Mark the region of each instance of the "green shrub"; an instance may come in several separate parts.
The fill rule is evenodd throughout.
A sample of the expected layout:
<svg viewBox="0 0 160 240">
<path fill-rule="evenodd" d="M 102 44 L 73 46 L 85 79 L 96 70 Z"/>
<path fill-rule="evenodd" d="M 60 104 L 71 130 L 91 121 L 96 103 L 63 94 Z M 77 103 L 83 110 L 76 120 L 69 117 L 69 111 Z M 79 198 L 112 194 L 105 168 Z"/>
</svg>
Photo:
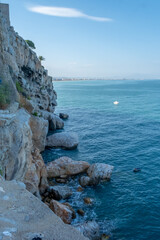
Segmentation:
<svg viewBox="0 0 160 240">
<path fill-rule="evenodd" d="M 35 44 L 30 40 L 25 40 L 27 44 L 28 44 L 30 48 L 35 49 L 36 49 Z"/>
<path fill-rule="evenodd" d="M 31 97 L 29 96 L 26 97 L 28 98 L 26 99 L 31 100 Z"/>
<path fill-rule="evenodd" d="M 1 166 L 0 169 L 0 175 L 3 176 L 3 172 Z"/>
<path fill-rule="evenodd" d="M 43 56 L 39 56 L 40 63 L 42 61 L 45 61 L 45 58 Z"/>
<path fill-rule="evenodd" d="M 32 114 L 37 117 L 39 115 L 37 114 L 39 113 L 35 112 Z"/>
<path fill-rule="evenodd" d="M 23 92 L 23 89 L 19 82 L 16 82 L 16 87 L 18 92 L 21 93 Z"/>
<path fill-rule="evenodd" d="M 8 84 L 6 83 L 0 83 L 0 109 L 5 109 L 10 103 L 10 88 Z"/>
</svg>

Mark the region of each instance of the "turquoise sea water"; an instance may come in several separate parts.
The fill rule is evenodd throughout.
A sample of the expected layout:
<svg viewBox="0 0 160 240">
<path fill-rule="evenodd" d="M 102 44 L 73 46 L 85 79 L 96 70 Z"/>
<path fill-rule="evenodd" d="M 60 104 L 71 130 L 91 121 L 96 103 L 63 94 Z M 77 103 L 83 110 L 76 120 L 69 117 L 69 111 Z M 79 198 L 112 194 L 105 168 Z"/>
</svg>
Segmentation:
<svg viewBox="0 0 160 240">
<path fill-rule="evenodd" d="M 78 133 L 80 143 L 78 149 L 73 151 L 57 150 L 46 150 L 44 154 L 45 161 L 50 161 L 65 155 L 77 160 L 84 160 L 90 163 L 101 162 L 110 164 L 115 166 L 111 181 L 92 188 L 88 188 L 82 193 L 75 193 L 70 201 L 75 208 L 84 208 L 86 213 L 85 217 L 78 217 L 76 221 L 84 221 L 84 219 L 96 219 L 101 225 L 101 229 L 105 232 L 111 234 L 111 239 L 118 240 L 156 240 L 160 239 L 160 81 L 102 81 L 55 82 L 54 85 L 58 95 L 58 106 L 56 112 L 64 112 L 69 114 L 70 118 L 65 123 L 64 131 L 72 131 Z M 84 196 L 89 196 L 94 198 L 94 205 L 90 207 L 85 207 L 82 200 Z M 140 167 L 142 171 L 138 173 L 133 173 L 134 167 Z M 72 187 L 78 184 L 78 180 L 72 180 Z M 112 104 L 115 100 L 119 101 L 119 105 Z"/>
</svg>

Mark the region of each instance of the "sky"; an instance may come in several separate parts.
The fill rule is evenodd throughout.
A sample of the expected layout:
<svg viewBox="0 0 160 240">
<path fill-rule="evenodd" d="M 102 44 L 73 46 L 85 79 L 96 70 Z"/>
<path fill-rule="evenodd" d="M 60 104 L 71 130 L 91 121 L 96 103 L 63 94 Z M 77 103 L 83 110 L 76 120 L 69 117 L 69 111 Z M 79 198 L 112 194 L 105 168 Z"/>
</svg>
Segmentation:
<svg viewBox="0 0 160 240">
<path fill-rule="evenodd" d="M 126 78 L 127 79 L 160 79 L 160 0 L 1 0 L 0 2 L 10 4 L 10 13 L 11 23 L 14 27 L 16 32 L 25 39 L 31 40 L 35 43 L 36 49 L 36 53 L 45 57 L 44 66 L 49 70 L 49 74 L 55 77 L 70 77 L 118 79 Z"/>
</svg>

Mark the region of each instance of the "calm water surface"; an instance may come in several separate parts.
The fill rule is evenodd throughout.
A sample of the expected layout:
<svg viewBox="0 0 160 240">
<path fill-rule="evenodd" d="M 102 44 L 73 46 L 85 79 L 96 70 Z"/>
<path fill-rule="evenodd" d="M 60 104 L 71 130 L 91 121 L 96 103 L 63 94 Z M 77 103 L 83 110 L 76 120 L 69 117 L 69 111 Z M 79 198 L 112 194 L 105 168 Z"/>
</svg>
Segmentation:
<svg viewBox="0 0 160 240">
<path fill-rule="evenodd" d="M 72 131 L 78 133 L 80 143 L 78 149 L 73 151 L 57 150 L 46 150 L 43 155 L 46 162 L 51 161 L 61 156 L 68 156 L 76 160 L 83 160 L 92 163 L 99 162 L 111 164 L 115 167 L 112 176 L 111 182 L 107 182 L 94 188 L 88 188 L 84 193 L 74 193 L 73 197 L 70 201 L 75 208 L 83 208 L 86 213 L 85 217 L 77 217 L 77 221 L 84 221 L 84 219 L 96 219 L 101 225 L 101 229 L 107 233 L 111 234 L 111 238 L 115 240 L 150 240 L 148 239 L 156 240 L 160 239 L 160 81 L 79 81 L 75 82 L 55 82 L 54 85 L 58 95 L 58 106 L 56 112 L 65 112 L 69 114 L 70 118 L 65 123 L 64 131 Z M 94 197 L 94 205 L 90 207 L 84 206 L 82 198 L 86 196 Z M 76 188 L 78 183 L 77 179 L 71 181 L 71 187 Z M 134 167 L 139 167 L 143 170 L 139 173 L 133 173 Z M 119 105 L 112 104 L 115 100 L 119 101 Z"/>
</svg>

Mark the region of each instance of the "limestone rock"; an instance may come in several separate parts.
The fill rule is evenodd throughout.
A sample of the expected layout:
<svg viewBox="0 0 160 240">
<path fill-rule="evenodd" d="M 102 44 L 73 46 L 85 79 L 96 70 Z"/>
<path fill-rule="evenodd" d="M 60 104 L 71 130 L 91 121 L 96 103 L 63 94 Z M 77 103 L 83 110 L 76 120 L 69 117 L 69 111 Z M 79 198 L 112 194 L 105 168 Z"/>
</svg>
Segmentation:
<svg viewBox="0 0 160 240">
<path fill-rule="evenodd" d="M 48 178 L 54 178 L 62 176 L 60 175 L 65 175 L 70 176 L 85 172 L 89 167 L 90 166 L 89 163 L 82 161 L 75 161 L 70 158 L 66 157 L 62 157 L 58 159 L 47 164 L 47 168 Z"/>
<path fill-rule="evenodd" d="M 100 238 L 100 231 L 98 223 L 94 221 L 89 221 L 87 222 L 86 222 L 82 224 L 76 225 L 75 228 L 81 232 L 82 234 L 83 232 L 83 235 L 91 240 L 99 240 Z"/>
<path fill-rule="evenodd" d="M 32 152 L 32 162 L 28 168 L 26 173 L 25 176 L 24 181 L 26 185 L 27 189 L 35 195 L 39 197 L 39 190 L 42 195 L 46 190 L 48 187 L 47 174 L 46 167 L 38 149 L 35 148 Z"/>
<path fill-rule="evenodd" d="M 39 190 L 43 192 L 47 185 L 47 175 L 46 168 L 41 155 L 40 156 L 39 150 L 34 147 L 32 141 L 32 132 L 30 126 L 30 116 L 24 109 L 20 109 L 14 114 L 8 114 L 2 111 L 0 114 L 0 137 L 1 135 L 0 144 L 0 165 L 2 169 L 3 175 L 6 180 L 10 180 L 14 179 L 22 181 L 26 183 L 27 189 L 39 197 Z"/>
<path fill-rule="evenodd" d="M 94 186 L 100 183 L 101 179 L 100 177 L 95 177 L 81 176 L 79 180 L 79 182 L 82 187 L 93 186 Z"/>
<path fill-rule="evenodd" d="M 72 212 L 69 208 L 69 207 L 61 203 L 54 200 L 51 200 L 50 205 L 51 210 L 58 216 L 62 219 L 63 222 L 67 224 L 71 224 L 72 220 Z"/>
<path fill-rule="evenodd" d="M 80 176 L 79 182 L 82 187 L 84 187 L 92 185 L 92 182 L 90 177 L 86 176 L 82 176 L 81 178 Z"/>
<path fill-rule="evenodd" d="M 78 143 L 78 136 L 74 133 L 70 133 L 63 132 L 59 133 L 56 133 L 47 137 L 46 144 L 47 147 L 51 147 L 67 149 L 75 149 L 78 145 L 79 141 Z"/>
<path fill-rule="evenodd" d="M 72 214 L 72 219 L 75 219 L 76 218 L 76 214 L 75 211 L 68 202 L 66 202 L 62 204 L 66 206 L 71 210 Z"/>
<path fill-rule="evenodd" d="M 0 75 L 0 79 L 9 84 L 10 90 L 10 102 L 19 101 L 19 96 L 18 91 L 22 93 L 24 97 L 30 99 L 31 106 L 28 101 L 23 102 L 22 106 L 30 112 L 31 108 L 34 107 L 33 111 L 39 114 L 43 111 L 46 111 L 53 114 L 56 104 L 57 95 L 54 89 L 53 84 L 52 77 L 48 76 L 48 73 L 41 64 L 35 52 L 30 49 L 30 48 L 23 38 L 19 36 L 9 24 L 9 23 L 5 21 L 6 16 L 1 12 L 0 15 L 0 54 L 0 68 L 1 70 Z M 22 86 L 17 92 L 16 86 Z"/>
<path fill-rule="evenodd" d="M 0 113 L 0 137 L 1 135 L 0 142 L 0 164 L 2 169 L 4 173 L 5 178 L 8 180 L 16 179 L 19 180 L 23 180 L 23 179 L 28 168 L 32 161 L 32 156 L 31 152 L 32 148 L 32 133 L 29 125 L 30 115 L 23 109 L 18 110 L 15 114 L 6 114 Z"/>
<path fill-rule="evenodd" d="M 66 186 L 51 186 L 52 187 L 49 187 L 48 191 L 49 193 L 49 197 L 54 199 L 57 200 L 65 199 L 69 198 L 72 194 L 72 192 L 70 188 Z"/>
<path fill-rule="evenodd" d="M 38 117 L 36 117 L 32 115 L 30 119 L 30 125 L 32 132 L 33 135 L 32 138 L 34 146 L 38 148 L 40 151 L 41 153 L 45 148 L 46 142 L 46 138 L 48 131 L 48 121 L 43 119 L 44 118 Z"/>
<path fill-rule="evenodd" d="M 2 238 L 2 232 L 8 231 L 13 237 L 7 237 L 3 236 L 3 239 L 22 240 L 31 240 L 40 237 L 44 240 L 88 240 L 81 233 L 70 225 L 64 224 L 62 220 L 57 216 L 54 213 L 49 207 L 29 192 L 22 186 L 14 181 L 0 181 L 0 185 L 4 192 L 0 192 L 0 211 L 1 215 L 0 220 L 0 238 Z M 8 198 L 5 197 L 7 194 Z"/>
<path fill-rule="evenodd" d="M 59 116 L 60 118 L 64 119 L 64 120 L 69 118 L 69 115 L 65 113 L 60 113 Z"/>
<path fill-rule="evenodd" d="M 114 167 L 110 165 L 102 163 L 94 163 L 96 164 L 92 164 L 87 171 L 88 176 L 93 179 L 108 180 L 110 180 L 112 172 Z"/>
<path fill-rule="evenodd" d="M 49 129 L 51 130 L 62 129 L 64 127 L 64 123 L 63 120 L 56 115 L 55 114 L 51 114 L 53 115 L 50 115 L 49 125 Z"/>
</svg>

